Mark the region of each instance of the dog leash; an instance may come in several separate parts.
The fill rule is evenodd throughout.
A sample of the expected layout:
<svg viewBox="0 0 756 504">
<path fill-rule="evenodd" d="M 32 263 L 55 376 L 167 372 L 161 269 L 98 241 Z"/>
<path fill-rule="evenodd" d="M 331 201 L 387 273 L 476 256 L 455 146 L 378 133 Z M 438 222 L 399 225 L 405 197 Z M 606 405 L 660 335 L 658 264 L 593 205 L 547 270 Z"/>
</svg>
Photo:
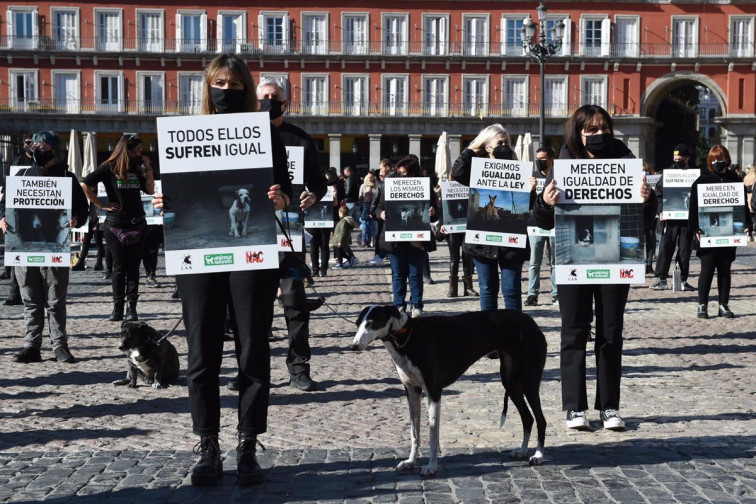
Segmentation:
<svg viewBox="0 0 756 504">
<path fill-rule="evenodd" d="M 183 319 L 183 313 L 182 316 L 181 316 L 173 327 L 173 328 L 168 331 L 165 335 L 158 340 L 157 340 L 156 344 L 160 344 L 163 340 L 167 339 L 176 329 Z"/>
</svg>

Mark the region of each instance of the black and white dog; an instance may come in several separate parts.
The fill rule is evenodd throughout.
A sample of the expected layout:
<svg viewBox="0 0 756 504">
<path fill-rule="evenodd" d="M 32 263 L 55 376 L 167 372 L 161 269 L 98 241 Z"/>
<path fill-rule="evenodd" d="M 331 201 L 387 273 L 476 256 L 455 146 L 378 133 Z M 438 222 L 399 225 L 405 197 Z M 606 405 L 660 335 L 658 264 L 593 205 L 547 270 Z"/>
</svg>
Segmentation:
<svg viewBox="0 0 756 504">
<path fill-rule="evenodd" d="M 231 227 L 229 235 L 237 238 L 247 235 L 247 226 L 250 209 L 250 200 L 249 191 L 243 188 L 235 191 L 235 198 L 229 210 L 229 214 Z"/>
<path fill-rule="evenodd" d="M 179 380 L 179 360 L 177 350 L 168 340 L 164 338 L 154 329 L 144 322 L 123 322 L 121 329 L 121 343 L 119 350 L 126 352 L 129 368 L 125 379 L 113 381 L 114 385 L 126 385 L 130 388 L 137 388 L 137 377 L 154 388 L 165 388 Z"/>
<path fill-rule="evenodd" d="M 520 413 L 524 434 L 521 446 L 510 453 L 511 458 L 525 459 L 535 415 L 539 440 L 535 453 L 529 460 L 530 465 L 541 465 L 543 461 L 546 421 L 541 408 L 539 392 L 547 348 L 545 337 L 531 317 L 520 312 L 509 310 L 474 312 L 451 316 L 432 316 L 413 319 L 393 306 L 368 306 L 361 313 L 357 321 L 358 329 L 353 341 L 352 350 L 363 350 L 375 339 L 382 340 L 393 360 L 407 395 L 411 420 L 411 451 L 408 459 L 397 465 L 397 470 L 414 468 L 418 455 L 420 435 L 421 392 L 425 392 L 429 401 L 430 446 L 429 463 L 420 472 L 424 477 L 436 474 L 439 449 L 440 405 L 442 390 L 453 383 L 477 360 L 494 351 L 499 353 L 501 381 L 505 388 L 505 398 L 501 421 L 502 427 L 507 413 L 507 398 L 510 397 Z M 526 399 L 533 413 L 528 410 Z"/>
</svg>

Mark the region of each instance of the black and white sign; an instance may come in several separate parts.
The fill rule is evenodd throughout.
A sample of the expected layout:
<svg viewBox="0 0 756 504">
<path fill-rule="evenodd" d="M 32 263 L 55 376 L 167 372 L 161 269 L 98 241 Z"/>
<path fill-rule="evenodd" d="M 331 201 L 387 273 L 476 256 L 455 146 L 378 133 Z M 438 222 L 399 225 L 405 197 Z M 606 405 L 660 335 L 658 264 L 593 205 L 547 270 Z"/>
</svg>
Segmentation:
<svg viewBox="0 0 756 504">
<path fill-rule="evenodd" d="M 288 208 L 275 212 L 291 240 L 291 245 L 295 251 L 299 252 L 303 250 L 303 217 L 300 212 L 300 194 L 305 190 L 304 181 L 304 147 L 298 146 L 286 146 L 287 160 L 290 180 L 292 181 L 293 197 Z M 289 241 L 277 225 L 277 238 L 279 251 L 287 252 L 292 250 L 290 246 Z"/>
<path fill-rule="evenodd" d="M 699 184 L 697 188 L 699 227 L 701 231 L 700 246 L 704 248 L 740 246 L 747 246 L 748 242 L 745 233 L 745 192 L 743 182 L 742 183 Z"/>
<path fill-rule="evenodd" d="M 442 222 L 447 233 L 460 233 L 465 231 L 467 227 L 467 219 L 469 196 L 469 188 L 455 181 L 440 182 L 441 190 L 442 213 L 443 217 Z"/>
<path fill-rule="evenodd" d="M 426 177 L 391 177 L 385 179 L 385 210 L 386 214 L 385 229 L 385 240 L 399 242 L 404 241 L 430 241 L 430 219 L 429 215 L 430 203 L 430 179 Z"/>
<path fill-rule="evenodd" d="M 663 173 L 663 196 L 661 218 L 667 220 L 687 220 L 690 200 L 691 186 L 700 175 L 700 169 L 665 169 Z"/>
<path fill-rule="evenodd" d="M 333 186 L 327 186 L 327 191 L 325 195 L 319 202 L 305 210 L 304 215 L 304 224 L 306 228 L 334 228 L 334 201 Z"/>
<path fill-rule="evenodd" d="M 559 200 L 561 204 L 575 204 L 596 203 L 600 204 L 619 203 L 643 203 L 640 190 L 644 177 L 644 173 L 642 169 L 642 159 L 621 159 L 567 160 L 561 159 L 554 162 L 554 178 L 556 186 L 560 193 Z"/>
</svg>

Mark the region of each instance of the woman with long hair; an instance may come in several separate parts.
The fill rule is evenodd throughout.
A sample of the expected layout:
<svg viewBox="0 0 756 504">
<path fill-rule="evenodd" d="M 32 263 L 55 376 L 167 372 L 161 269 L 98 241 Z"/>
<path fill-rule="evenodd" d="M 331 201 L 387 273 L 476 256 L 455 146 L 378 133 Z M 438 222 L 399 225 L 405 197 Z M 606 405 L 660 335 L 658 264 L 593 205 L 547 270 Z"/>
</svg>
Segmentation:
<svg viewBox="0 0 756 504">
<path fill-rule="evenodd" d="M 717 274 L 718 302 L 718 317 L 734 318 L 734 314 L 729 307 L 729 297 L 731 282 L 731 264 L 735 260 L 737 247 L 706 247 L 698 246 L 697 255 L 701 262 L 701 268 L 698 284 L 698 318 L 708 318 L 708 308 L 709 294 L 715 270 Z M 738 174 L 731 169 L 732 165 L 729 151 L 723 145 L 714 145 L 710 150 L 707 157 L 707 169 L 702 170 L 700 177 L 691 185 L 691 191 L 689 211 L 689 227 L 700 243 L 701 237 L 701 224 L 699 220 L 699 211 L 698 188 L 699 184 L 743 184 Z M 744 206 L 744 215 L 743 230 L 747 238 L 751 238 L 752 221 L 747 202 Z"/>
<path fill-rule="evenodd" d="M 149 158 L 142 155 L 142 140 L 136 135 L 123 135 L 108 159 L 83 179 L 81 186 L 89 200 L 98 208 L 106 210 L 106 218 L 103 227 L 105 242 L 111 253 L 113 261 L 112 278 L 113 308 L 109 321 L 134 321 L 138 319 L 137 306 L 139 283 L 139 272 L 146 225 L 145 214 L 140 193 L 154 194 L 154 177 Z M 97 196 L 97 187 L 99 182 L 103 182 L 108 198 L 108 202 L 102 203 Z M 124 317 L 124 299 L 128 299 L 128 307 Z"/>
</svg>

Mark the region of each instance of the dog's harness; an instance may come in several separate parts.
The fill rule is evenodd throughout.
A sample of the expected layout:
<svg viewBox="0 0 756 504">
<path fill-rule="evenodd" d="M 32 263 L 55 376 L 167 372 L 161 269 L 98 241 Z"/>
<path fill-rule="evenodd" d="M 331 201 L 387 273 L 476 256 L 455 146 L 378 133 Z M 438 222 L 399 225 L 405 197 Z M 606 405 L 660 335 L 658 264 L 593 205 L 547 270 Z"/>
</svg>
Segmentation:
<svg viewBox="0 0 756 504">
<path fill-rule="evenodd" d="M 414 328 L 413 324 L 411 322 L 411 318 L 408 319 L 404 326 L 398 329 L 390 331 L 386 336 L 382 338 L 377 338 L 383 341 L 388 341 L 392 343 L 397 349 L 402 349 L 408 344 L 413 332 Z M 400 343 L 400 338 L 397 338 L 397 336 L 406 338 Z"/>
</svg>

